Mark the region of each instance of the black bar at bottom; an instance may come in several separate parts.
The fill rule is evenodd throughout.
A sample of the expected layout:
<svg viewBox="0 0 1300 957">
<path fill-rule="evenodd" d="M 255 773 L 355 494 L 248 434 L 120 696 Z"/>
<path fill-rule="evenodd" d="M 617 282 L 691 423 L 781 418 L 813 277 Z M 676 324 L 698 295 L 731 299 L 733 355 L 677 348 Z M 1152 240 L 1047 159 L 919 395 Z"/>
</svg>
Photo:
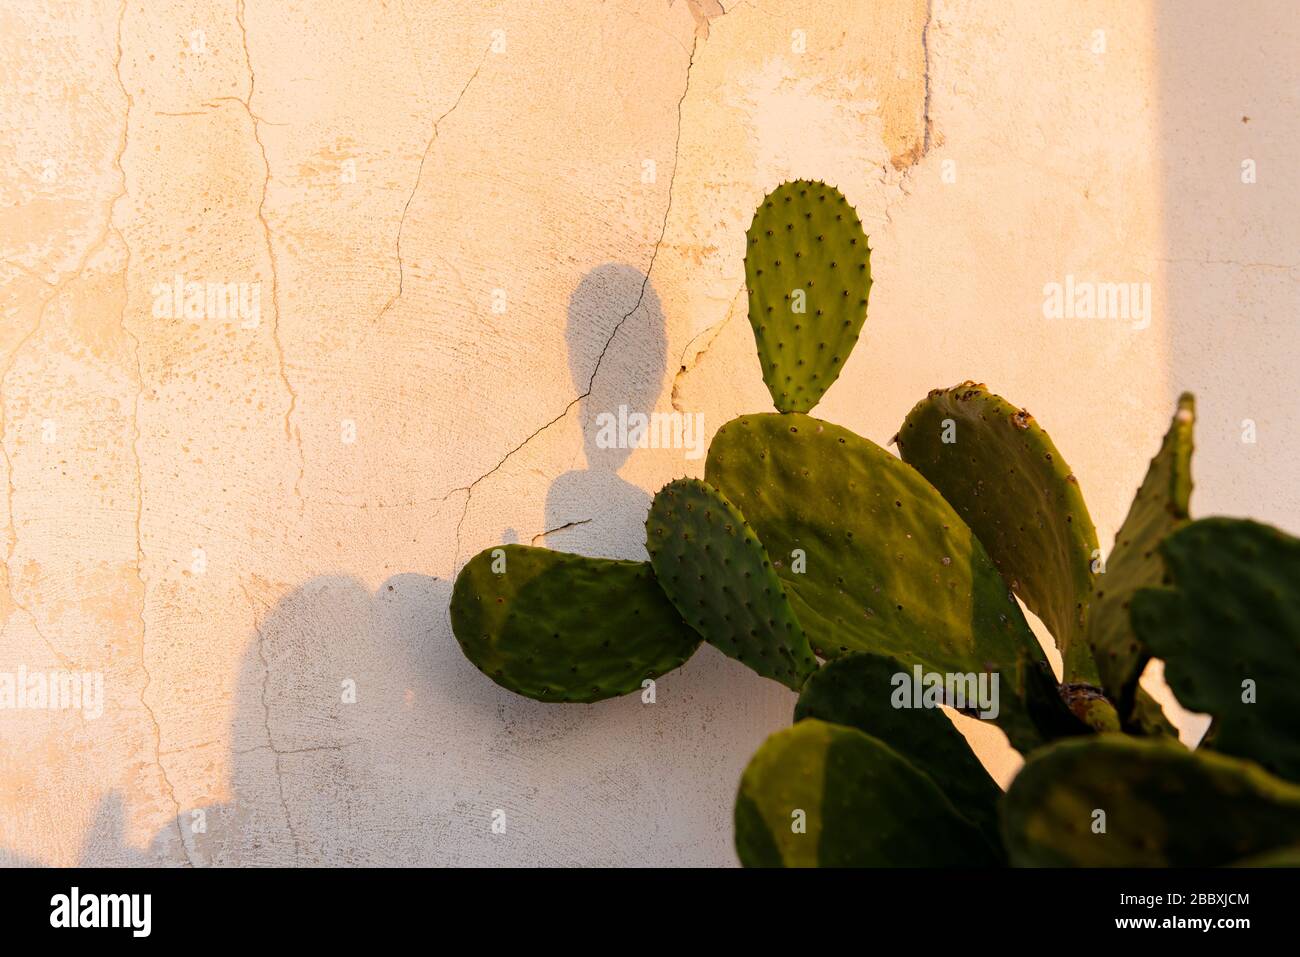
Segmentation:
<svg viewBox="0 0 1300 957">
<path fill-rule="evenodd" d="M 0 871 L 0 920 L 6 944 L 27 937 L 139 940 L 216 944 L 222 942 L 376 942 L 392 934 L 429 932 L 480 935 L 485 946 L 517 934 L 520 943 L 532 947 L 587 941 L 592 946 L 649 940 L 670 930 L 702 925 L 734 943 L 750 936 L 769 944 L 786 932 L 797 938 L 821 922 L 844 923 L 824 930 L 868 943 L 876 932 L 936 940 L 955 933 L 975 945 L 986 932 L 995 941 L 1035 930 L 1092 941 L 1099 935 L 1151 937 L 1198 935 L 1226 943 L 1255 930 L 1282 932 L 1295 920 L 1296 870 L 1144 871 L 976 871 L 504 870 L 221 870 L 35 869 Z"/>
</svg>

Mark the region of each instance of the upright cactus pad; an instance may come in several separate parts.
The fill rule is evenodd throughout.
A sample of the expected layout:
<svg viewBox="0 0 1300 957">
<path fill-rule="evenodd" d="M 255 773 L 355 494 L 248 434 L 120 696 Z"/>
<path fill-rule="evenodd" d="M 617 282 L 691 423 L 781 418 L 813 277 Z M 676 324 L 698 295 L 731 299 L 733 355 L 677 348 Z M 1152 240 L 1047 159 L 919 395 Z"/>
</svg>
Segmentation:
<svg viewBox="0 0 1300 957">
<path fill-rule="evenodd" d="M 1213 749 L 1253 760 L 1276 775 L 1300 782 L 1300 602 L 1300 540 L 1269 526 L 1240 519 L 1212 518 L 1194 521 L 1165 538 L 1160 548 L 1174 587 L 1140 590 L 1132 601 L 1132 624 L 1141 643 L 1165 663 L 1165 678 L 1185 708 L 1214 715 Z"/>
<path fill-rule="evenodd" d="M 1003 838 L 1013 866 L 1173 867 L 1226 865 L 1300 840 L 1300 788 L 1275 778 L 1249 762 L 1202 751 L 1192 752 L 1164 741 L 1107 734 L 1058 742 L 1032 755 L 1012 783 L 1003 806 Z"/>
<path fill-rule="evenodd" d="M 942 673 L 998 672 L 1001 704 L 998 723 L 1019 749 L 1037 745 L 1041 738 L 1027 716 L 1023 667 L 1044 657 L 1019 608 L 987 554 L 963 521 L 919 473 L 882 449 L 843 428 L 802 414 L 744 416 L 725 425 L 714 438 L 706 464 L 706 479 L 738 506 L 767 548 L 814 650 L 830 659 L 852 651 L 871 651 Z"/>
<path fill-rule="evenodd" d="M 482 551 L 467 564 L 456 580 L 450 607 L 453 630 L 467 658 L 500 685 L 528 697 L 547 702 L 591 702 L 639 690 L 644 679 L 657 677 L 683 664 L 699 646 L 699 637 L 681 618 L 659 588 L 648 563 L 594 559 L 519 545 L 507 545 Z"/>
<path fill-rule="evenodd" d="M 800 180 L 779 185 L 758 207 L 748 231 L 745 261 L 750 323 L 753 327 L 764 379 L 779 411 L 804 412 L 811 410 L 838 376 L 860 334 L 866 315 L 871 280 L 868 241 L 856 212 L 837 188 L 815 181 Z"/>
<path fill-rule="evenodd" d="M 647 546 L 658 582 L 683 618 L 708 642 L 762 675 L 798 690 L 818 665 L 763 545 L 735 505 L 713 487 L 696 479 L 679 479 L 666 486 L 656 495 L 646 522 Z"/>
<path fill-rule="evenodd" d="M 890 658 L 860 652 L 835 659 L 810 678 L 800 694 L 794 713 L 795 722 L 810 718 L 858 729 L 882 741 L 936 783 L 960 814 L 979 828 L 993 847 L 999 845 L 998 806 L 1003 791 L 988 774 L 964 738 L 941 709 L 897 707 L 903 686 L 914 678 L 911 669 Z"/>
<path fill-rule="evenodd" d="M 1137 589 L 1160 585 L 1164 575 L 1164 564 L 1157 547 L 1166 536 L 1188 522 L 1195 408 L 1193 395 L 1183 393 L 1169 429 L 1133 501 L 1107 561 L 1105 574 L 1097 576 L 1089 626 L 1089 641 L 1093 649 L 1103 687 L 1126 720 L 1134 709 L 1138 681 L 1150 655 L 1133 633 L 1128 607 Z M 1134 719 L 1140 724 L 1141 712 Z"/>
<path fill-rule="evenodd" d="M 810 718 L 771 736 L 752 758 L 742 777 L 735 810 L 735 841 L 741 864 L 751 867 L 991 866 L 999 862 L 999 853 L 953 805 L 931 778 L 882 742 L 857 730 Z"/>
<path fill-rule="evenodd" d="M 1013 590 L 1053 633 L 1064 661 L 1067 682 L 1095 682 L 1097 677 L 1086 638 L 1087 608 L 1093 586 L 1092 563 L 1098 552 L 1096 532 L 1073 473 L 1048 436 L 1031 415 L 969 380 L 951 389 L 934 390 L 911 410 L 897 436 L 899 454 L 933 484 L 971 527 Z"/>
</svg>

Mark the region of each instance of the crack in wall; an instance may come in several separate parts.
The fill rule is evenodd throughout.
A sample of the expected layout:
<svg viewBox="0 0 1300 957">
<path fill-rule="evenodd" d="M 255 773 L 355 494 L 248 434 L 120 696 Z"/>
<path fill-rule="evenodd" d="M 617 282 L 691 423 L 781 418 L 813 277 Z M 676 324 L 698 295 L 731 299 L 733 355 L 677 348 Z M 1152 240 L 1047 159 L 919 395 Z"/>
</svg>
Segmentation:
<svg viewBox="0 0 1300 957">
<path fill-rule="evenodd" d="M 423 152 L 412 189 L 406 200 L 400 217 L 395 244 L 399 280 L 397 290 L 384 305 L 371 324 L 378 323 L 404 293 L 404 262 L 402 254 L 402 239 L 410 206 L 418 192 L 422 180 L 424 168 L 439 135 L 440 124 L 457 109 L 466 93 L 481 71 L 491 50 L 490 44 L 485 50 L 477 66 L 461 89 L 451 106 L 434 120 L 430 137 Z"/>
<path fill-rule="evenodd" d="M 465 492 L 465 501 L 456 527 L 452 569 L 453 580 L 459 572 L 459 562 L 462 526 L 467 516 L 474 488 L 505 465 L 507 461 L 543 432 L 566 417 L 571 410 L 591 394 L 604 358 L 622 326 L 641 306 L 650 281 L 651 274 L 666 235 L 672 207 L 673 191 L 678 170 L 682 129 L 683 104 L 689 92 L 691 75 L 699 42 L 698 35 L 692 44 L 685 74 L 684 87 L 676 105 L 677 125 L 675 137 L 673 165 L 668 184 L 665 210 L 659 235 L 653 248 L 636 301 L 614 326 L 598 355 L 585 390 L 569 402 L 560 413 L 536 429 L 521 442 L 507 452 L 493 467 L 465 486 L 452 489 L 443 496 L 442 501 L 459 492 Z"/>
<path fill-rule="evenodd" d="M 595 519 L 590 518 L 569 522 L 554 528 L 548 529 L 531 537 L 531 545 L 536 546 L 548 536 L 564 530 L 588 524 Z"/>
<path fill-rule="evenodd" d="M 155 763 L 174 810 L 173 818 L 187 866 L 195 866 L 181 823 L 181 806 L 173 783 L 162 760 L 161 726 L 156 713 L 148 701 L 147 694 L 154 681 L 147 662 L 147 605 L 148 585 L 143 570 L 144 555 L 142 534 L 144 485 L 140 444 L 142 436 L 140 425 L 140 409 L 144 388 L 141 340 L 130 328 L 126 320 L 129 302 L 131 249 L 121 230 L 113 223 L 119 202 L 128 196 L 128 182 L 124 167 L 124 159 L 129 143 L 129 130 L 131 114 L 135 104 L 121 74 L 123 26 L 127 7 L 127 0 L 120 4 L 117 26 L 114 72 L 126 103 L 123 121 L 123 130 L 114 164 L 121 178 L 121 189 L 110 205 L 109 227 L 121 243 L 124 255 L 122 312 L 119 322 L 122 332 L 132 340 L 137 379 L 137 387 L 133 410 L 133 436 L 131 445 L 137 481 L 137 505 L 135 514 L 136 574 L 141 591 L 139 619 L 141 633 L 140 648 L 141 671 L 145 679 L 140 691 L 140 701 L 152 724 L 154 735 Z"/>
<path fill-rule="evenodd" d="M 930 153 L 934 140 L 931 110 L 932 102 L 932 58 L 930 44 L 930 33 L 934 18 L 933 0 L 927 0 L 926 19 L 922 27 L 920 39 L 922 54 L 923 80 L 922 139 L 905 154 L 891 159 L 890 165 L 902 175 L 891 184 L 888 167 L 881 168 L 879 183 L 888 190 L 894 188 L 904 197 L 911 195 L 911 183 L 922 160 Z M 896 201 L 887 200 L 883 207 L 886 224 L 892 225 L 892 207 Z"/>
<path fill-rule="evenodd" d="M 733 297 L 727 311 L 722 320 L 708 327 L 689 340 L 683 350 L 678 371 L 674 376 L 670 399 L 672 408 L 679 412 L 687 411 L 680 406 L 678 398 L 680 388 L 686 375 L 698 367 L 736 311 L 736 304 L 746 291 L 746 285 L 742 282 L 740 289 Z M 694 343 L 707 336 L 707 340 L 688 363 L 686 357 Z"/>
<path fill-rule="evenodd" d="M 294 844 L 294 854 L 295 864 L 301 857 L 301 843 L 296 832 L 285 794 L 282 761 L 284 755 L 293 752 L 283 751 L 276 747 L 271 727 L 268 691 L 270 676 L 269 662 L 265 653 L 265 636 L 257 615 L 257 602 L 246 586 L 241 582 L 240 587 L 249 603 L 252 610 L 254 629 L 257 637 L 256 646 L 258 656 L 263 668 L 263 677 L 260 698 L 263 709 L 263 723 L 267 741 L 265 748 L 270 750 L 275 756 L 274 764 L 279 799 L 285 818 L 287 828 Z M 262 748 L 252 748 L 238 753 L 251 753 Z"/>
<path fill-rule="evenodd" d="M 923 55 L 924 77 L 923 136 L 921 153 L 916 161 L 928 154 L 932 140 L 931 95 L 931 62 L 929 42 L 929 33 L 933 20 L 933 0 L 927 0 L 926 20 L 921 33 L 921 42 Z"/>
<path fill-rule="evenodd" d="M 269 751 L 279 756 L 292 756 L 313 753 L 342 751 L 359 745 L 364 742 L 347 742 L 342 744 L 330 745 L 321 745 L 290 749 L 278 749 L 271 745 L 260 745 L 249 748 L 231 751 L 233 755 L 240 756 L 265 751 Z"/>
<path fill-rule="evenodd" d="M 248 44 L 248 35 L 244 17 L 245 5 L 244 0 L 236 0 L 236 17 L 249 76 L 248 92 L 246 98 L 236 101 L 242 104 L 250 119 L 254 139 L 261 155 L 265 170 L 257 213 L 263 231 L 271 272 L 271 286 L 274 321 L 271 327 L 271 336 L 276 350 L 279 377 L 289 397 L 284 417 L 284 428 L 287 441 L 292 445 L 296 445 L 298 468 L 293 487 L 295 496 L 298 500 L 300 516 L 306 511 L 301 488 L 305 470 L 305 459 L 300 428 L 295 430 L 292 423 L 298 400 L 298 394 L 291 384 L 287 371 L 286 355 L 280 329 L 282 314 L 279 298 L 278 268 L 270 224 L 265 215 L 271 172 L 268 155 L 260 133 L 260 124 L 264 121 L 251 109 L 256 87 L 256 77 Z"/>
<path fill-rule="evenodd" d="M 686 5 L 695 22 L 695 37 L 707 39 L 710 33 L 710 21 L 723 16 L 726 12 L 720 0 L 686 0 Z M 675 0 L 669 0 L 669 7 L 673 6 Z"/>
</svg>

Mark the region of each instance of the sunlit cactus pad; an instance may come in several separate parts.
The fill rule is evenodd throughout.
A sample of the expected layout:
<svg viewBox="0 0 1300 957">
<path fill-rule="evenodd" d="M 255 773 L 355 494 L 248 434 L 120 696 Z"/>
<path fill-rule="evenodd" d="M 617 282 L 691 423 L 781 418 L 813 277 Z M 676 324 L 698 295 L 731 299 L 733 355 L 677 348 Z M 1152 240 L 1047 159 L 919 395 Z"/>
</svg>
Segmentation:
<svg viewBox="0 0 1300 957">
<path fill-rule="evenodd" d="M 964 522 L 919 473 L 889 453 L 846 429 L 805 415 L 758 414 L 730 421 L 715 435 L 706 464 L 706 479 L 738 506 L 767 548 L 814 650 L 829 659 L 854 651 L 876 652 L 939 672 L 998 671 L 1002 706 L 998 722 L 1018 748 L 1038 743 L 1025 711 L 1022 660 L 1039 661 L 1043 655 L 1018 606 L 989 557 Z"/>
<path fill-rule="evenodd" d="M 684 619 L 708 642 L 760 674 L 798 690 L 818 665 L 764 547 L 739 510 L 714 487 L 695 479 L 680 479 L 667 485 L 656 495 L 646 522 L 648 549 L 657 580 Z"/>
<path fill-rule="evenodd" d="M 807 412 L 813 408 L 840 373 L 861 332 L 866 317 L 871 280 L 869 247 L 858 215 L 838 189 L 818 181 L 799 180 L 782 184 L 765 198 L 756 211 L 747 234 L 745 266 L 750 316 L 764 378 L 776 408 L 784 412 Z"/>
<path fill-rule="evenodd" d="M 1107 560 L 1105 574 L 1097 577 L 1089 633 L 1103 687 L 1123 714 L 1127 715 L 1137 692 L 1137 682 L 1151 654 L 1136 637 L 1130 621 L 1130 604 L 1137 589 L 1160 585 L 1165 576 L 1164 562 L 1157 547 L 1164 538 L 1189 522 L 1189 504 L 1192 487 L 1191 468 L 1195 406 L 1191 394 L 1181 395 L 1170 427 L 1137 492 Z"/>
<path fill-rule="evenodd" d="M 1096 679 L 1086 638 L 1087 606 L 1093 590 L 1091 564 L 1097 556 L 1097 536 L 1074 474 L 1045 431 L 1031 415 L 979 384 L 969 381 L 949 389 L 936 389 L 911 410 L 896 438 L 902 458 L 921 472 L 968 523 L 1017 595 L 1050 628 L 1065 661 L 1066 680 Z"/>
<path fill-rule="evenodd" d="M 591 702 L 639 690 L 644 679 L 655 678 L 683 664 L 699 646 L 700 636 L 683 621 L 656 583 L 649 563 L 596 559 L 519 545 L 507 545 L 482 551 L 468 563 L 457 578 L 451 602 L 453 632 L 469 660 L 501 686 L 539 701 Z"/>
</svg>

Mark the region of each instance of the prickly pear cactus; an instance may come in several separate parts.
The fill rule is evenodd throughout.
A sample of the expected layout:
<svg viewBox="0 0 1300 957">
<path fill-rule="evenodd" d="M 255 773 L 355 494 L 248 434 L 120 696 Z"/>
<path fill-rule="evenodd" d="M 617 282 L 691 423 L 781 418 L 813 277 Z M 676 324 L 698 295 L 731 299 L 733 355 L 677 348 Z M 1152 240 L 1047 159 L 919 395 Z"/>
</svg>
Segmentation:
<svg viewBox="0 0 1300 957">
<path fill-rule="evenodd" d="M 1046 433 L 1030 414 L 992 393 L 983 385 L 968 381 L 953 388 L 934 390 L 911 410 L 896 438 L 901 457 L 924 475 L 963 518 L 986 548 L 1012 589 L 1051 631 L 1062 654 L 1066 682 L 1096 682 L 1097 678 L 1086 636 L 1088 606 L 1093 586 L 1092 563 L 1099 553 L 1095 529 L 1072 471 Z"/>
<path fill-rule="evenodd" d="M 771 736 L 755 754 L 743 774 L 735 808 L 735 841 L 741 863 L 750 867 L 990 866 L 999 862 L 1000 854 L 970 821 L 963 817 L 930 777 L 887 745 L 860 731 L 810 718 Z"/>
<path fill-rule="evenodd" d="M 1164 741 L 1116 735 L 1100 735 L 1058 742 L 1032 755 L 1012 783 L 1003 806 L 1003 839 L 1013 866 L 1224 866 L 1300 840 L 1300 788 L 1270 775 L 1252 763 L 1213 753 L 1191 752 Z"/>
<path fill-rule="evenodd" d="M 765 549 L 736 506 L 712 486 L 695 479 L 679 479 L 666 486 L 655 496 L 646 524 L 648 549 L 656 579 L 680 614 L 707 642 L 764 676 L 798 690 L 818 664 Z"/>
<path fill-rule="evenodd" d="M 750 315 L 765 382 L 777 408 L 783 412 L 806 412 L 812 409 L 838 376 L 860 334 L 866 316 L 871 280 L 868 241 L 856 212 L 837 188 L 817 181 L 801 180 L 785 183 L 769 194 L 758 208 L 747 233 L 745 265 Z"/>
<path fill-rule="evenodd" d="M 1194 521 L 1165 538 L 1160 548 L 1173 588 L 1141 589 L 1134 597 L 1131 610 L 1133 628 L 1142 644 L 1165 662 L 1165 678 L 1185 708 L 1214 715 L 1213 750 L 1254 760 L 1276 775 L 1300 782 L 1300 735 L 1296 735 L 1300 703 L 1300 540 L 1269 526 L 1246 520 L 1213 518 Z"/>
<path fill-rule="evenodd" d="M 890 658 L 859 652 L 832 661 L 810 678 L 800 694 L 793 716 L 796 722 L 811 718 L 857 729 L 878 739 L 932 779 L 961 815 L 977 826 L 992 846 L 999 846 L 998 805 L 1003 792 L 971 750 L 969 744 L 941 709 L 896 707 L 905 684 L 913 680 L 913 670 Z"/>
<path fill-rule="evenodd" d="M 791 604 L 815 651 L 829 659 L 854 651 L 868 651 L 922 664 L 926 670 L 944 673 L 998 672 L 1001 704 L 998 722 L 1017 748 L 1035 747 L 1042 740 L 1026 711 L 1024 665 L 1045 658 L 1013 597 L 972 531 L 921 475 L 889 453 L 844 428 L 804 415 L 760 414 L 729 421 L 715 436 L 706 463 L 706 479 L 737 505 L 765 545 L 790 596 Z"/>
<path fill-rule="evenodd" d="M 661 592 L 648 563 L 594 559 L 519 545 L 507 545 L 482 551 L 465 566 L 456 580 L 450 607 L 453 630 L 467 658 L 501 686 L 536 700 L 556 702 L 591 702 L 639 690 L 644 679 L 655 678 L 685 663 L 701 642 Z"/>
<path fill-rule="evenodd" d="M 1162 539 L 1188 522 L 1195 408 L 1193 395 L 1181 395 L 1171 425 L 1139 488 L 1106 563 L 1105 574 L 1097 576 L 1088 633 L 1103 687 L 1123 717 L 1128 718 L 1134 707 L 1138 680 L 1151 655 L 1137 639 L 1130 622 L 1129 605 L 1136 590 L 1161 584 L 1165 568 L 1157 547 Z"/>
</svg>

